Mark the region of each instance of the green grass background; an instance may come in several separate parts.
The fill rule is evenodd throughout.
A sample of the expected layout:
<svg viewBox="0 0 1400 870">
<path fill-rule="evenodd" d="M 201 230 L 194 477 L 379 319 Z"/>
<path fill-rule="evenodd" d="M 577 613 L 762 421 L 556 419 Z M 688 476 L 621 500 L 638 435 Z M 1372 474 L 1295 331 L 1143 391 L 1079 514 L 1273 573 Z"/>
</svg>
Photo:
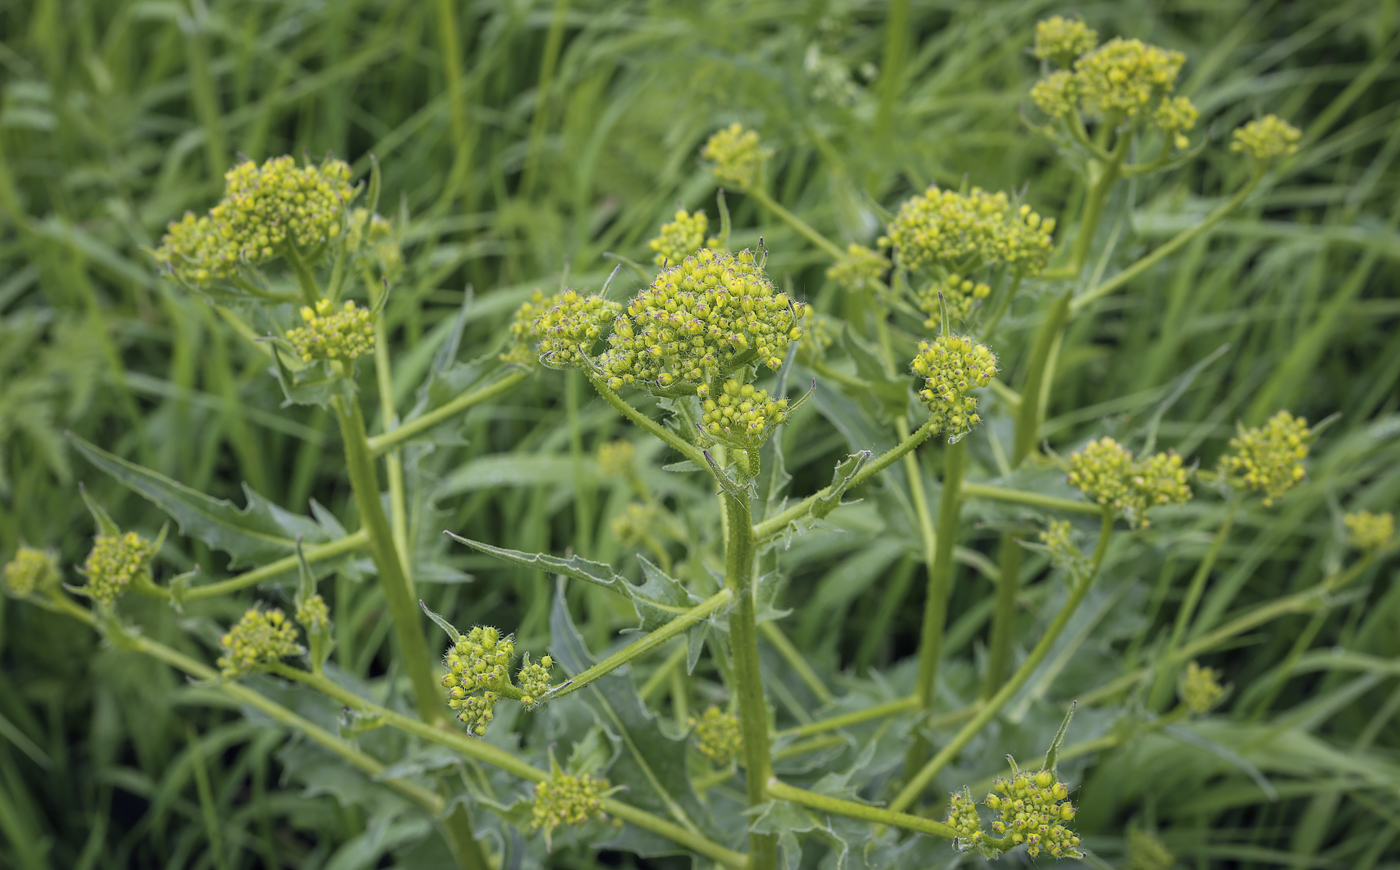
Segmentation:
<svg viewBox="0 0 1400 870">
<path fill-rule="evenodd" d="M 203 491 L 242 501 L 240 484 L 301 511 L 311 497 L 344 514 L 350 499 L 331 419 L 309 408 L 285 408 L 261 357 L 240 344 L 209 307 L 157 277 L 147 254 L 171 218 L 212 204 L 234 159 L 334 152 L 365 172 L 372 153 L 384 169 L 383 213 L 404 216 L 409 272 L 391 300 L 399 406 L 406 407 L 468 285 L 476 292 L 465 357 L 489 351 L 507 315 L 535 287 L 599 287 L 615 252 L 645 261 L 645 241 L 680 203 L 713 209 L 714 183 L 695 156 L 708 133 L 735 119 L 758 129 L 777 153 L 768 170 L 776 199 L 841 243 L 877 236 L 870 199 L 888 206 L 931 182 L 1021 189 L 1042 214 L 1073 214 L 1073 178 L 1017 118 L 1037 69 L 1025 52 L 1035 20 L 1056 11 L 1081 14 L 1105 36 L 1134 36 L 1187 53 L 1183 85 L 1215 141 L 1252 116 L 1274 111 L 1304 128 L 1306 148 L 1276 185 L 1217 230 L 1107 300 L 1068 333 L 1044 436 L 1055 446 L 1142 425 L 1174 377 L 1218 351 L 1160 423 L 1159 441 L 1211 465 L 1239 420 L 1255 424 L 1281 406 L 1316 420 L 1333 414 L 1303 487 L 1275 510 L 1245 516 L 1202 607 L 1205 619 L 1303 587 L 1339 558 L 1340 511 L 1400 504 L 1400 234 L 1400 5 L 1394 0 L 1311 2 L 604 2 L 13 0 L 0 6 L 0 559 L 22 542 L 58 548 L 68 565 L 81 562 L 92 532 L 76 488 L 83 481 L 123 525 L 154 534 L 163 520 L 151 506 L 99 476 L 65 446 L 63 428 Z M 0 864 L 28 868 L 370 867 L 404 858 L 418 833 L 367 824 L 364 809 L 339 803 L 335 775 L 306 771 L 284 739 L 159 666 L 105 647 L 57 618 L 4 601 L 0 640 Z M 1314 650 L 1337 645 L 1375 658 L 1357 671 L 1317 664 L 1274 683 L 1275 668 L 1311 617 L 1288 617 L 1211 658 L 1235 685 L 1208 752 L 1147 740 L 1104 755 L 1084 770 L 1081 825 L 1097 853 L 1116 864 L 1128 824 L 1153 825 L 1187 866 L 1381 867 L 1400 862 L 1400 780 L 1378 783 L 1365 772 L 1400 770 L 1400 592 L 1390 571 L 1318 622 Z M 615 483 L 572 471 L 567 392 L 583 404 L 575 448 L 587 454 L 622 429 L 581 383 L 536 378 L 495 406 L 471 412 L 466 445 L 439 458 L 454 480 L 420 531 L 448 528 L 518 549 L 618 553 L 606 522 L 627 500 Z M 788 625 L 808 655 L 855 678 L 908 657 L 923 583 L 912 531 L 861 513 L 841 542 L 795 549 L 792 581 L 814 591 Z M 1094 685 L 1150 654 L 1220 513 L 1202 506 L 1170 541 L 1145 534 L 1125 575 L 1132 612 L 1110 618 L 1076 656 L 1071 684 Z M 1144 251 L 1201 215 L 1243 180 L 1241 163 L 1220 144 L 1183 171 L 1135 186 L 1115 206 L 1127 251 Z M 478 583 L 432 589 L 443 610 L 542 637 L 547 603 L 542 580 L 461 558 Z M 767 242 L 771 272 L 831 315 L 844 310 L 819 252 L 743 196 L 730 197 L 740 244 Z M 153 604 L 136 608 L 146 631 L 204 656 L 213 627 L 235 618 L 246 602 L 217 602 L 181 617 Z M 374 590 L 341 579 L 336 593 L 357 604 L 346 667 L 367 675 L 384 664 L 387 625 Z M 819 486 L 847 444 L 831 426 L 785 435 L 798 488 Z M 984 588 L 956 594 L 949 653 L 970 670 L 980 649 Z M 191 541 L 171 540 L 161 568 L 225 576 L 223 559 Z M 623 620 L 593 605 L 583 630 L 601 644 Z M 1027 342 L 1037 308 L 1027 304 L 1008 319 L 1010 344 Z M 972 524 L 963 545 L 989 552 L 996 533 Z M 563 851 L 560 865 L 590 864 L 589 853 Z M 1271 779 L 1272 800 L 1248 771 Z M 844 632 L 826 627 L 851 608 Z"/>
</svg>

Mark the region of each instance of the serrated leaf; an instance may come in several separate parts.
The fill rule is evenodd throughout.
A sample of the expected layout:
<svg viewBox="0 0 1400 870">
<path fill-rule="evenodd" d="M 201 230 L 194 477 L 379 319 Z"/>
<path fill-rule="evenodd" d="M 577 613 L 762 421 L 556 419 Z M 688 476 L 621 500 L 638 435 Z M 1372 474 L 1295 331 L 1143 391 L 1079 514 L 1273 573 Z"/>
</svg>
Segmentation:
<svg viewBox="0 0 1400 870">
<path fill-rule="evenodd" d="M 841 499 L 856 476 L 872 456 L 871 451 L 863 450 L 849 456 L 835 467 L 829 491 L 814 500 L 808 513 L 791 521 L 782 533 L 785 548 L 790 546 L 793 535 L 811 530 L 821 525 L 820 521 L 828 516 L 843 503 Z"/>
<path fill-rule="evenodd" d="M 94 521 L 101 535 L 108 536 L 119 536 L 122 532 L 104 508 L 91 497 L 85 486 L 80 484 L 80 494 Z M 70 438 L 76 438 L 69 433 Z"/>
<path fill-rule="evenodd" d="M 316 544 L 330 540 L 323 527 L 311 518 L 294 514 L 273 504 L 244 485 L 248 505 L 241 510 L 228 501 L 209 496 L 144 467 L 106 452 L 70 432 L 68 438 L 77 450 L 94 465 L 154 504 L 174 519 L 182 533 L 230 555 L 230 567 L 274 561 L 295 552 L 297 538 Z"/>
<path fill-rule="evenodd" d="M 662 466 L 663 471 L 678 473 L 698 472 L 703 468 L 692 460 L 688 459 Z"/>
<path fill-rule="evenodd" d="M 588 560 L 576 555 L 562 558 L 543 553 L 529 554 L 505 548 L 501 548 L 446 532 L 450 538 L 503 561 L 591 583 L 625 597 L 631 601 L 641 623 L 639 627 L 646 631 L 654 630 L 699 603 L 700 599 L 688 593 L 680 583 L 667 575 L 643 557 L 639 557 L 646 578 L 643 584 L 635 585 L 618 573 L 609 565 Z"/>
<path fill-rule="evenodd" d="M 755 486 L 752 480 L 748 479 L 741 480 L 730 474 L 718 464 L 709 451 L 705 450 L 703 454 L 711 471 L 723 490 L 741 504 L 747 512 L 749 503 L 755 494 Z"/>
</svg>

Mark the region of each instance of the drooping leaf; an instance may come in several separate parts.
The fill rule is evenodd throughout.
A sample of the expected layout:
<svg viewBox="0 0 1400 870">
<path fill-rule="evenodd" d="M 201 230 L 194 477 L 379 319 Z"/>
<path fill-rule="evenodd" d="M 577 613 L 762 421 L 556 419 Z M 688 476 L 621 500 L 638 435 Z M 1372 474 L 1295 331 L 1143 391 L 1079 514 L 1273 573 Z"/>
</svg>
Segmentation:
<svg viewBox="0 0 1400 870">
<path fill-rule="evenodd" d="M 181 532 L 231 556 L 230 567 L 272 561 L 294 553 L 298 537 L 309 543 L 320 543 L 329 540 L 326 530 L 313 519 L 286 511 L 244 486 L 248 506 L 240 510 L 227 500 L 216 499 L 144 467 L 109 453 L 70 433 L 69 440 L 84 457 L 133 491 L 149 500 L 175 520 Z"/>
<path fill-rule="evenodd" d="M 625 597 L 632 603 L 641 622 L 640 629 L 647 631 L 654 630 L 699 603 L 700 599 L 686 591 L 680 583 L 667 575 L 643 557 L 639 557 L 646 580 L 638 586 L 620 575 L 609 565 L 588 560 L 576 555 L 564 558 L 542 553 L 530 554 L 494 546 L 446 532 L 453 539 L 504 561 L 591 583 Z"/>
</svg>

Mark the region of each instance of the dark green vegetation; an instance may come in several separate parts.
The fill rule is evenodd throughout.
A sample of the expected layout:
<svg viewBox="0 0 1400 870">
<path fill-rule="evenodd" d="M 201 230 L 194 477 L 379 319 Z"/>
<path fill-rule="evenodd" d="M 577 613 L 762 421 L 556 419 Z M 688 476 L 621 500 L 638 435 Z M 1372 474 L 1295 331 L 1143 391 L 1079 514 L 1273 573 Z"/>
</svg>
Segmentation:
<svg viewBox="0 0 1400 870">
<path fill-rule="evenodd" d="M 345 461 L 330 413 L 282 405 L 264 358 L 230 331 L 212 308 L 157 277 L 149 255 L 168 220 L 212 204 L 235 157 L 334 152 L 365 173 L 373 153 L 385 170 L 380 212 L 406 220 L 406 273 L 390 300 L 397 408 L 410 409 L 471 285 L 475 290 L 459 359 L 494 353 L 508 315 L 535 287 L 599 289 L 617 253 L 646 263 L 645 243 L 681 202 L 714 215 L 712 178 L 695 156 L 711 131 L 740 119 L 775 149 L 768 186 L 776 200 L 840 243 L 876 236 L 871 200 L 889 207 L 931 183 L 1027 190 L 1027 202 L 1068 229 L 1079 209 L 1072 175 L 1017 119 L 1037 69 L 1025 53 L 1035 19 L 1064 9 L 1039 3 L 906 6 L 762 3 L 654 4 L 247 3 L 205 4 L 9 2 L 0 20 L 0 560 L 20 542 L 58 548 L 71 583 L 95 532 L 76 489 L 81 480 L 122 526 L 154 536 L 165 516 L 70 451 L 63 429 L 197 489 L 244 503 L 241 485 L 301 513 L 312 497 L 354 528 Z M 1183 85 L 1216 143 L 1186 168 L 1120 188 L 1103 226 L 1120 244 L 1105 276 L 1194 222 L 1242 183 L 1245 168 L 1223 145 L 1239 122 L 1273 111 L 1304 129 L 1304 148 L 1273 183 L 1215 231 L 1094 305 L 1066 334 L 1042 438 L 1062 454 L 1099 435 L 1158 442 L 1211 469 L 1239 420 L 1254 425 L 1284 406 L 1314 422 L 1338 414 L 1315 444 L 1307 482 L 1268 510 L 1253 501 L 1239 516 L 1183 637 L 1190 641 L 1313 584 L 1344 561 L 1340 513 L 1400 503 L 1400 342 L 1396 341 L 1400 41 L 1394 9 L 1376 2 L 1259 4 L 1075 4 L 1103 36 L 1134 36 L 1187 53 Z M 1004 772 L 1003 756 L 1043 753 L 1070 699 L 1081 698 L 1064 761 L 1088 849 L 1121 866 L 1130 829 L 1153 829 L 1181 862 L 1201 866 L 1383 866 L 1400 856 L 1399 694 L 1400 608 L 1392 558 L 1317 612 L 1287 613 L 1201 653 L 1234 687 L 1213 715 L 1166 729 L 1151 726 L 1170 706 L 1170 681 L 1114 681 L 1155 662 L 1175 627 L 1182 597 L 1228 508 L 1204 496 L 1120 541 L 1099 584 L 1036 681 L 928 790 L 926 814 L 942 819 L 936 796 Z M 5 600 L 0 650 L 0 862 L 26 868 L 328 866 L 436 867 L 446 855 L 426 819 L 379 786 L 163 664 L 101 644 L 77 622 Z M 462 627 L 480 621 L 517 633 L 517 649 L 549 649 L 552 581 L 442 543 L 440 529 L 528 552 L 576 553 L 637 568 L 609 527 L 630 499 L 626 482 L 600 474 L 597 446 L 630 432 L 575 373 L 543 373 L 464 417 L 463 438 L 409 461 L 422 596 Z M 905 696 L 912 684 L 924 585 L 923 542 L 894 472 L 830 521 L 850 533 L 807 535 L 785 554 L 784 630 L 845 703 L 819 717 Z M 1002 531 L 1033 539 L 1039 516 L 972 500 L 965 508 L 938 698 L 954 712 L 977 697 L 995 596 L 989 578 Z M 747 196 L 730 194 L 739 247 L 766 241 L 771 276 L 823 313 L 855 319 L 863 307 L 824 278 L 829 257 Z M 381 678 L 391 663 L 391 625 L 366 560 L 323 582 L 340 631 L 334 662 L 357 678 Z M 781 433 L 796 493 L 814 492 L 850 450 L 894 443 L 845 428 L 857 405 L 830 390 Z M 122 601 L 147 635 L 212 663 L 219 635 L 258 595 L 169 607 L 158 601 Z M 683 516 L 713 509 L 704 480 L 659 471 L 675 456 L 640 442 L 646 483 Z M 909 717 L 854 729 L 856 747 L 828 746 L 819 767 L 845 771 L 878 732 L 878 767 L 899 776 Z M 1004 378 L 1015 387 L 1048 298 L 1029 292 L 1008 315 L 998 341 Z M 1045 629 L 1061 580 L 1028 554 L 1017 661 Z M 635 620 L 602 593 L 571 589 L 574 617 L 596 655 Z M 764 661 L 780 729 L 797 728 L 819 701 L 777 655 Z M 202 565 L 201 583 L 231 575 L 224 555 L 176 534 L 161 549 L 158 578 Z M 1004 408 L 966 442 L 975 480 L 997 476 L 991 438 L 1011 442 Z M 552 859 L 563 867 L 597 863 L 586 837 L 557 835 Z M 696 711 L 723 696 L 717 673 L 705 662 L 686 702 Z M 942 448 L 921 450 L 929 504 L 937 509 Z M 316 718 L 328 711 L 271 682 L 253 683 Z M 396 760 L 403 746 L 374 732 L 361 745 Z M 640 686 L 666 656 L 660 652 L 633 668 Z M 666 716 L 679 712 L 662 685 L 649 699 Z M 927 840 L 929 862 L 952 858 L 946 840 Z M 801 756 L 778 771 L 805 786 Z M 440 755 L 415 760 L 454 777 Z M 934 747 L 958 729 L 955 721 L 933 731 Z M 807 836 L 809 865 L 825 848 Z"/>
</svg>

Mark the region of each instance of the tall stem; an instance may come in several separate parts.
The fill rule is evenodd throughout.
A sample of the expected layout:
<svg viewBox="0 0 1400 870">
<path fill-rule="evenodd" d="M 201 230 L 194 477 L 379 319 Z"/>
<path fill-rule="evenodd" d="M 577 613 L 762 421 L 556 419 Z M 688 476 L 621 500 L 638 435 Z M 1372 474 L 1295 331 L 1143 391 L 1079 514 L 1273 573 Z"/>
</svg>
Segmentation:
<svg viewBox="0 0 1400 870">
<path fill-rule="evenodd" d="M 735 595 L 735 603 L 729 615 L 733 669 L 743 741 L 749 807 L 758 806 L 766 801 L 765 785 L 772 775 L 769 739 L 769 717 L 763 687 L 758 650 L 754 574 L 756 547 L 749 511 L 737 498 L 726 492 L 720 495 L 725 512 L 727 529 L 725 587 Z M 776 866 L 776 835 L 750 834 L 750 865 L 753 870 L 773 870 Z"/>
<path fill-rule="evenodd" d="M 407 559 L 408 549 L 407 515 L 402 458 L 398 449 L 386 455 L 386 471 L 389 491 L 391 530 L 404 573 L 411 573 Z M 387 433 L 397 424 L 397 415 L 394 407 L 392 369 L 386 313 L 382 309 L 375 321 L 375 369 L 381 409 L 381 424 Z M 367 277 L 364 283 L 369 291 L 372 304 L 377 305 L 384 292 L 383 287 Z"/>
<path fill-rule="evenodd" d="M 432 671 L 433 656 L 429 652 L 409 579 L 404 570 L 380 496 L 380 488 L 358 403 L 337 397 L 333 403 L 345 447 L 347 470 L 362 523 L 369 536 L 370 550 L 395 630 L 401 662 L 408 674 L 420 715 L 425 722 L 434 723 L 445 719 L 445 703 Z"/>
<path fill-rule="evenodd" d="M 836 260 L 840 260 L 846 254 L 840 247 L 820 233 L 796 215 L 781 205 L 765 191 L 757 187 L 745 191 L 788 224 L 799 233 Z"/>
<path fill-rule="evenodd" d="M 932 708 L 945 631 L 949 595 L 952 588 L 953 554 L 960 522 L 961 486 L 966 464 L 966 449 L 964 439 L 945 446 L 943 484 L 938 511 L 936 545 L 930 565 L 918 656 L 918 670 L 914 692 L 920 713 L 928 713 Z M 923 764 L 929 750 L 927 740 L 919 735 L 906 756 L 906 770 L 911 774 Z"/>
<path fill-rule="evenodd" d="M 527 377 L 530 372 L 522 369 L 508 374 L 491 384 L 469 393 L 465 393 L 437 408 L 369 440 L 370 455 L 376 456 L 401 444 L 475 405 L 489 400 L 509 391 Z"/>
</svg>

